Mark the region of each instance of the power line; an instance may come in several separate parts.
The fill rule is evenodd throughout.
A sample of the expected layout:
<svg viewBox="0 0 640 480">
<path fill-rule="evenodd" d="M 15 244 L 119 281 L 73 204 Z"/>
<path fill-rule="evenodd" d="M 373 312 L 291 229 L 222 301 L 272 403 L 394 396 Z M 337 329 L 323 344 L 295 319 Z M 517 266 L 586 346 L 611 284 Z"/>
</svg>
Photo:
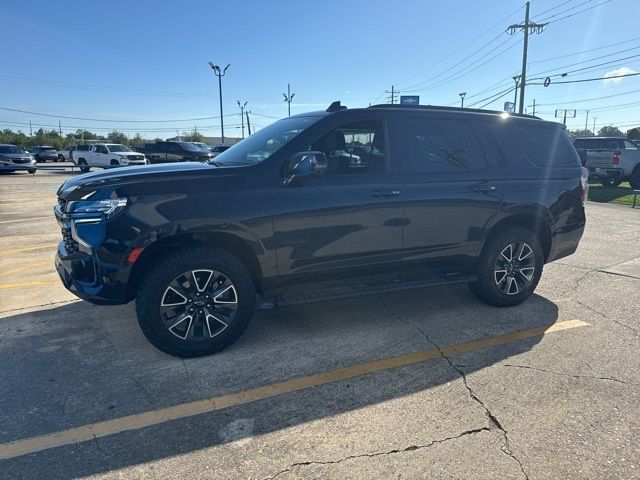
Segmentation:
<svg viewBox="0 0 640 480">
<path fill-rule="evenodd" d="M 488 100 L 493 99 L 488 103 L 490 103 L 513 91 L 515 87 L 510 87 L 507 89 L 502 91 L 477 101 L 468 105 L 469 107 L 473 107 Z"/>
<path fill-rule="evenodd" d="M 179 119 L 148 120 L 125 120 L 103 119 L 80 117 L 57 115 L 28 111 L 6 107 L 0 107 L 0 110 L 10 111 L 14 112 L 47 117 L 76 120 L 91 121 L 110 123 L 168 123 L 188 121 L 194 121 L 215 119 L 219 117 L 212 117 L 202 117 Z M 225 115 L 226 116 L 234 116 L 239 115 L 236 113 Z"/>
<path fill-rule="evenodd" d="M 492 50 L 453 75 L 440 80 L 437 83 L 417 89 L 406 89 L 405 92 L 418 92 L 436 88 L 459 79 L 468 74 L 480 68 L 485 66 L 492 61 L 521 43 L 521 38 L 503 50 L 478 65 L 473 66 L 479 61 L 482 60 L 495 51 L 495 49 Z M 498 48 L 511 40 L 511 37 L 497 47 Z"/>
<path fill-rule="evenodd" d="M 595 81 L 600 80 L 609 80 L 640 75 L 640 72 L 639 72 L 614 76 L 607 76 L 594 78 L 565 81 L 552 82 L 553 85 L 557 84 L 561 84 L 578 83 Z M 530 83 L 530 85 L 544 85 L 544 83 Z"/>
<path fill-rule="evenodd" d="M 583 2 L 568 8 L 568 9 L 545 18 L 545 19 L 541 21 L 545 21 L 554 18 L 584 5 L 592 2 L 594 0 L 585 0 Z M 542 14 L 541 14 L 537 16 L 542 16 Z"/>
<path fill-rule="evenodd" d="M 584 99 L 570 101 L 539 104 L 539 106 L 546 106 L 561 105 L 579 103 L 598 100 L 615 97 L 627 95 L 635 93 L 640 92 L 640 89 L 636 89 L 631 91 L 599 97 Z"/>
<path fill-rule="evenodd" d="M 538 14 L 531 18 L 536 18 L 541 16 L 562 6 L 573 1 L 574 0 L 567 0 L 557 5 Z"/>
<path fill-rule="evenodd" d="M 542 76 L 550 76 L 561 75 L 560 73 L 553 75 L 546 75 L 552 72 L 559 71 L 563 71 L 563 73 L 570 73 L 568 72 L 564 72 L 565 69 L 575 66 L 580 65 L 602 59 L 611 57 L 612 55 L 616 55 L 630 51 L 637 50 L 640 46 L 636 46 L 631 48 L 622 50 L 593 58 L 576 62 L 566 65 L 559 67 L 555 67 L 551 69 L 540 72 L 535 73 L 530 75 L 535 76 L 539 75 Z M 634 55 L 627 57 L 616 59 L 603 63 L 586 67 L 584 69 L 596 67 L 613 63 L 620 61 L 623 61 L 640 56 L 640 55 Z"/>
<path fill-rule="evenodd" d="M 592 49 L 581 51 L 559 56 L 544 59 L 535 61 L 529 62 L 530 65 L 541 63 L 563 58 L 576 56 L 582 54 L 600 50 L 640 40 L 640 36 L 632 39 L 616 43 L 598 47 Z"/>
<path fill-rule="evenodd" d="M 449 54 L 431 65 L 427 68 L 400 81 L 398 84 L 402 84 L 426 71 L 430 71 L 434 67 L 449 59 L 454 55 L 471 45 L 477 40 L 504 23 L 508 19 L 520 11 L 524 6 L 520 6 L 512 12 L 497 22 L 486 30 Z M 472 54 L 460 62 L 449 69 L 442 72 L 443 75 L 463 62 L 474 54 Z M 492 43 L 504 33 L 502 31 L 500 35 L 489 42 L 483 47 L 480 50 Z M 385 94 L 381 94 L 376 101 L 384 95 Z"/>
<path fill-rule="evenodd" d="M 559 18 L 548 23 L 554 23 L 579 14 L 593 9 L 606 3 L 608 3 L 612 0 L 606 0 L 602 2 L 582 10 L 577 12 L 572 13 L 564 17 Z"/>
</svg>

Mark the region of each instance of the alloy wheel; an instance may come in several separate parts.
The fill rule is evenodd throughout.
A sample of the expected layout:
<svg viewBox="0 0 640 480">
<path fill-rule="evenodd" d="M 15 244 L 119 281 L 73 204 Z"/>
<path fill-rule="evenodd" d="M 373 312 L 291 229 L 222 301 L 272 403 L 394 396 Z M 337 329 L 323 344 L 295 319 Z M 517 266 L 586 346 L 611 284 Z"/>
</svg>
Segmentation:
<svg viewBox="0 0 640 480">
<path fill-rule="evenodd" d="M 160 315 L 165 328 L 173 335 L 184 341 L 200 341 L 215 337 L 227 329 L 235 317 L 238 309 L 238 297 L 236 288 L 229 278 L 224 274 L 215 270 L 205 269 L 197 269 L 184 272 L 176 277 L 169 283 L 162 296 L 160 303 Z"/>
<path fill-rule="evenodd" d="M 529 287 L 534 277 L 535 269 L 535 255 L 533 250 L 528 243 L 521 241 L 515 241 L 504 247 L 498 256 L 494 269 L 494 278 L 497 288 L 503 293 L 507 295 L 516 295 Z"/>
</svg>

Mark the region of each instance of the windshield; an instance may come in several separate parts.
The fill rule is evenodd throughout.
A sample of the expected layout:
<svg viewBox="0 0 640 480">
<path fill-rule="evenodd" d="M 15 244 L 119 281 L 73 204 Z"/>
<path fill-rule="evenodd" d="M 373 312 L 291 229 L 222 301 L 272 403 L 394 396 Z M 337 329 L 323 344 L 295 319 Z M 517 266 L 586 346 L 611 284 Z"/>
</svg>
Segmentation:
<svg viewBox="0 0 640 480">
<path fill-rule="evenodd" d="M 14 146 L 10 145 L 4 145 L 0 146 L 0 154 L 20 154 L 24 153 L 21 150 Z"/>
<path fill-rule="evenodd" d="M 215 158 L 212 163 L 220 164 L 224 166 L 244 166 L 256 164 L 265 160 L 305 129 L 317 121 L 320 117 L 314 117 L 307 116 L 303 117 L 286 118 L 278 121 L 259 131 L 226 150 Z"/>
<path fill-rule="evenodd" d="M 181 147 L 184 151 L 198 152 L 203 150 L 190 142 L 177 142 Z"/>
<path fill-rule="evenodd" d="M 108 145 L 109 151 L 112 152 L 129 152 L 132 150 L 127 147 L 128 146 L 122 145 Z"/>
</svg>

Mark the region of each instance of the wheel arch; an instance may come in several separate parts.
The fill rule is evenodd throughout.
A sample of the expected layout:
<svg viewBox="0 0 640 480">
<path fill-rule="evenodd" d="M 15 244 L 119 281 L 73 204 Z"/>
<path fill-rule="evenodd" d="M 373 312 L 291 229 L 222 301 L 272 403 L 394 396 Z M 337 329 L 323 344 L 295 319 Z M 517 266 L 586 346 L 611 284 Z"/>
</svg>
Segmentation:
<svg viewBox="0 0 640 480">
<path fill-rule="evenodd" d="M 131 268 L 127 284 L 127 299 L 134 299 L 144 274 L 153 263 L 157 259 L 163 255 L 181 248 L 196 247 L 216 247 L 224 250 L 234 255 L 245 264 L 250 273 L 256 289 L 260 293 L 262 293 L 263 277 L 263 272 L 258 256 L 248 241 L 240 236 L 233 233 L 214 231 L 200 231 L 194 232 L 179 233 L 161 238 L 145 246 Z"/>
<path fill-rule="evenodd" d="M 534 232 L 538 237 L 542 245 L 544 253 L 544 261 L 546 262 L 550 254 L 552 243 L 552 230 L 548 212 L 534 211 L 529 211 L 525 212 L 514 212 L 498 220 L 489 230 L 483 242 L 483 248 L 490 236 L 511 226 L 518 226 L 526 228 Z"/>
</svg>

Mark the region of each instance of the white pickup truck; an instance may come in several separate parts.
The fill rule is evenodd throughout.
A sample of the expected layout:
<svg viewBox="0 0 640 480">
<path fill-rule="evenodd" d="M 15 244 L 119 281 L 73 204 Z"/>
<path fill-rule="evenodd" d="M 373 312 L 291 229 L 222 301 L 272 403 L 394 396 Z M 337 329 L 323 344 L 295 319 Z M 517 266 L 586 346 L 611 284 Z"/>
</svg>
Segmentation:
<svg viewBox="0 0 640 480">
<path fill-rule="evenodd" d="M 580 156 L 584 166 L 589 170 L 589 174 L 598 178 L 603 186 L 617 186 L 624 181 L 628 181 L 632 189 L 640 189 L 640 148 L 630 140 L 616 137 L 586 137 L 574 139 L 574 146 Z"/>
<path fill-rule="evenodd" d="M 133 151 L 127 146 L 119 144 L 99 143 L 93 144 L 85 144 L 77 145 L 76 149 L 72 152 L 71 159 L 73 163 L 80 167 L 81 172 L 88 172 L 92 167 L 109 168 L 131 165 L 144 165 L 148 163 L 144 154 Z"/>
</svg>

